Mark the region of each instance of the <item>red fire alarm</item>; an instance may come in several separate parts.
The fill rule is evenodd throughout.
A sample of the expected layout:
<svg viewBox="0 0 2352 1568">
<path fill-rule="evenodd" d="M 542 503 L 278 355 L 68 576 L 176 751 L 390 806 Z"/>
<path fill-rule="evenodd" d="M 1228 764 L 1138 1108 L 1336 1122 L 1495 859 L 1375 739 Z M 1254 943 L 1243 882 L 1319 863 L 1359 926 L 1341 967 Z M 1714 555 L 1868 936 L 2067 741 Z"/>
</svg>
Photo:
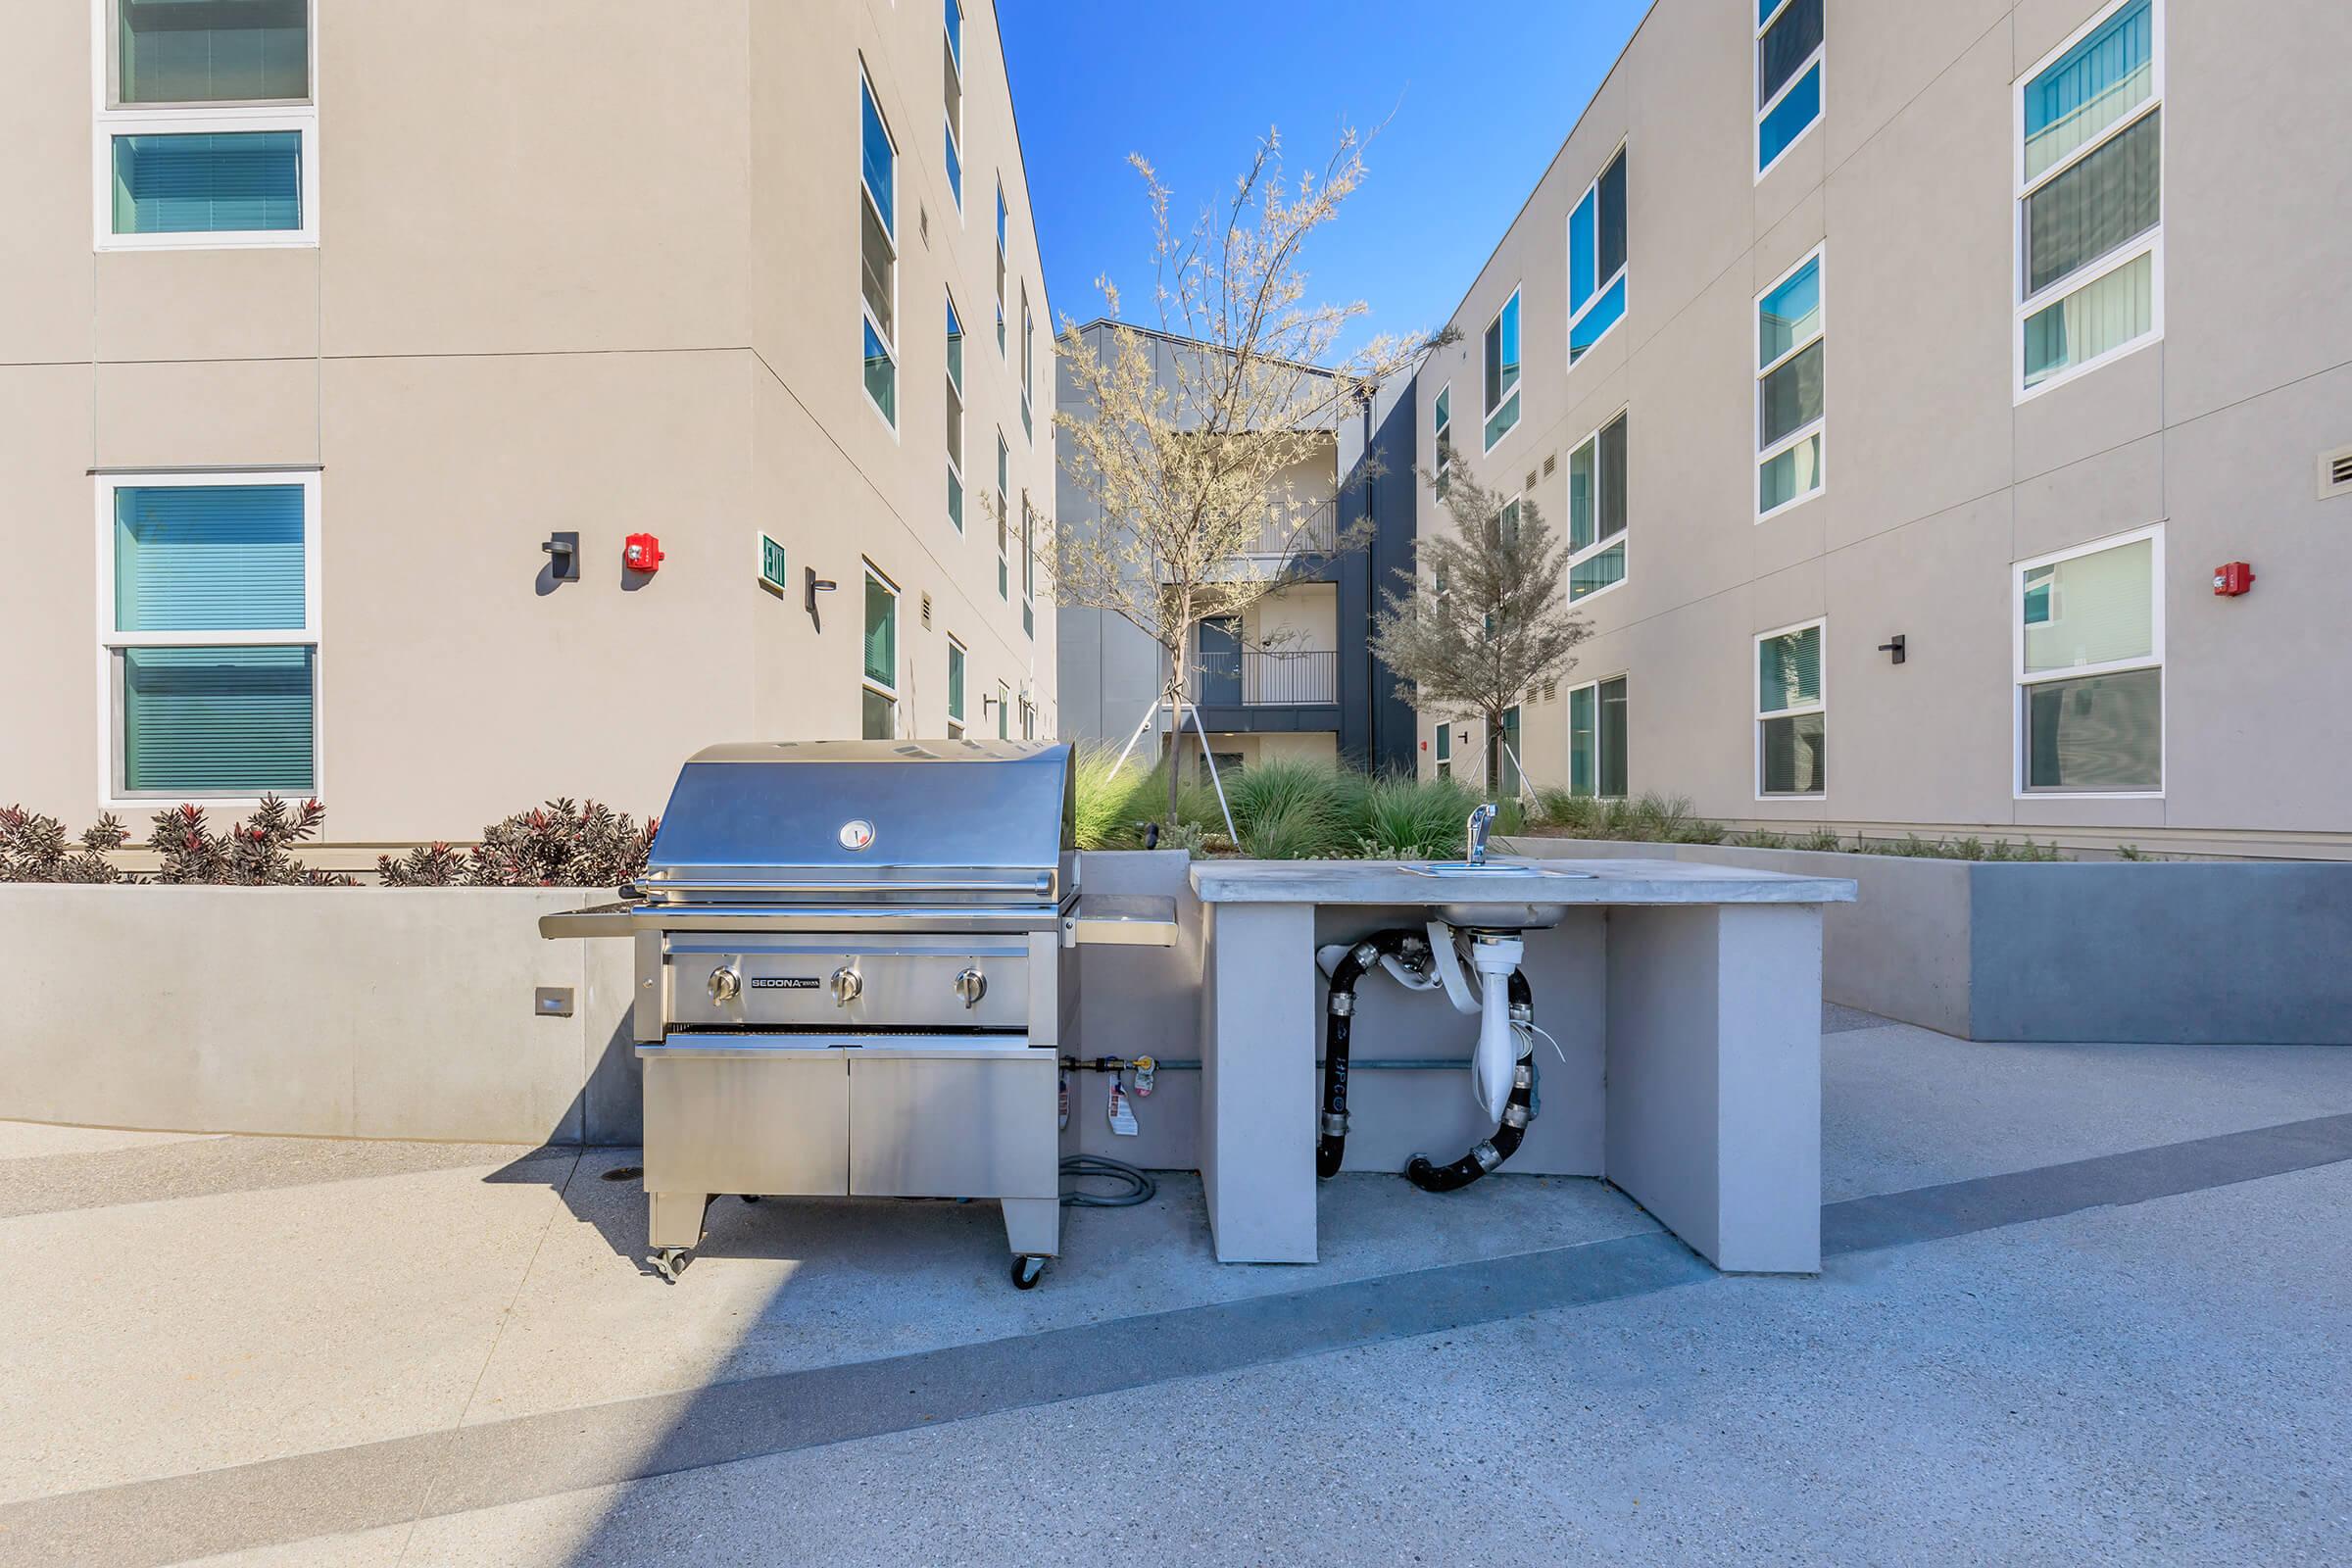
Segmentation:
<svg viewBox="0 0 2352 1568">
<path fill-rule="evenodd" d="M 624 539 L 624 565 L 631 570 L 648 574 L 657 572 L 663 558 L 658 537 L 648 533 L 633 533 Z"/>
<path fill-rule="evenodd" d="M 2247 594 L 2256 576 L 2248 563 L 2232 562 L 2216 568 L 2213 574 L 2213 590 L 2216 595 L 2232 597 Z"/>
</svg>

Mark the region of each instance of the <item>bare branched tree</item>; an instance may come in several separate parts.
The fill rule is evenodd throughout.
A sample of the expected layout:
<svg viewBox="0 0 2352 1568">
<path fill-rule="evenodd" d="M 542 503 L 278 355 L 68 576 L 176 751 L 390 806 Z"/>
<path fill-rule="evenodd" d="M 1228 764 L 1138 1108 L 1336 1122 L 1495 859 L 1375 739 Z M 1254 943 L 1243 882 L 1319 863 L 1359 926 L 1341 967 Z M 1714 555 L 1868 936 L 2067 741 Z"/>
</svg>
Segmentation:
<svg viewBox="0 0 2352 1568">
<path fill-rule="evenodd" d="M 1154 221 L 1154 333 L 1122 320 L 1116 285 L 1100 279 L 1110 319 L 1106 352 L 1090 350 L 1076 321 L 1064 317 L 1059 354 L 1074 410 L 1056 413 L 1062 467 L 1074 493 L 1093 505 L 1093 526 L 1057 529 L 1054 555 L 1058 602 L 1119 614 L 1159 647 L 1172 732 L 1184 728 L 1196 627 L 1207 617 L 1238 615 L 1297 575 L 1301 555 L 1349 548 L 1360 541 L 1333 527 L 1339 484 L 1309 483 L 1306 476 L 1330 467 L 1340 421 L 1431 346 L 1429 339 L 1381 336 L 1335 359 L 1342 337 L 1366 305 L 1308 305 L 1301 250 L 1365 179 L 1362 138 L 1348 129 L 1320 172 L 1286 178 L 1278 134 L 1269 131 L 1228 199 L 1180 230 L 1170 220 L 1171 193 L 1142 157 L 1129 159 L 1145 181 Z M 1376 453 L 1347 482 L 1377 472 Z M 1175 813 L 1176 768 L 1170 766 L 1169 811 Z"/>
<path fill-rule="evenodd" d="M 1563 587 L 1567 557 L 1530 498 L 1503 495 L 1477 482 L 1456 451 L 1443 447 L 1436 467 L 1421 476 L 1443 503 L 1453 528 L 1417 541 L 1417 571 L 1397 571 L 1404 591 L 1384 590 L 1385 607 L 1375 616 L 1372 651 L 1405 685 L 1415 710 L 1445 717 L 1475 714 L 1486 726 L 1486 787 L 1491 796 L 1501 774 L 1500 743 L 1505 713 L 1527 698 L 1548 694 L 1575 662 L 1572 650 L 1590 634 L 1586 622 L 1569 612 Z"/>
</svg>

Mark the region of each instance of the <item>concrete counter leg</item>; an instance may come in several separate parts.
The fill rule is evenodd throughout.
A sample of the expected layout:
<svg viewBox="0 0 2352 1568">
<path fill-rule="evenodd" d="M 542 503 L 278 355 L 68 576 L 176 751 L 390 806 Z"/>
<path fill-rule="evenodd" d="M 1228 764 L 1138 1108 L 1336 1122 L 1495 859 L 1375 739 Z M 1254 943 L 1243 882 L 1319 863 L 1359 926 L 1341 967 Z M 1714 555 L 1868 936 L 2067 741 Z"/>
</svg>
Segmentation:
<svg viewBox="0 0 2352 1568">
<path fill-rule="evenodd" d="M 1315 1262 L 1317 1184 L 1314 1171 L 1315 1059 L 1317 1045 L 1316 987 L 1312 984 L 1314 910 L 1309 905 L 1235 904 L 1207 906 L 1201 1011 L 1202 1086 L 1200 1162 L 1214 1249 L 1220 1262 Z"/>
<path fill-rule="evenodd" d="M 1606 1176 L 1719 1268 L 1739 1272 L 1817 1274 L 1820 1267 L 1820 1026 L 1821 910 L 1803 905 L 1732 905 L 1709 906 L 1620 906 L 1611 911 L 1608 955 Z"/>
</svg>

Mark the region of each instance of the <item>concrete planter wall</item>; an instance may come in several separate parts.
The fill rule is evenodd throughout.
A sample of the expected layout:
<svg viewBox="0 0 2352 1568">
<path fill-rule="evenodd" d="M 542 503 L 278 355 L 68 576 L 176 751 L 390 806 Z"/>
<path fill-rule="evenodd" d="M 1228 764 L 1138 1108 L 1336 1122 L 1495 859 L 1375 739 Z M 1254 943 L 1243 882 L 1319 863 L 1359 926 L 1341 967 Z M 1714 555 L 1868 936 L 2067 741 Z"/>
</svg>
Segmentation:
<svg viewBox="0 0 2352 1568">
<path fill-rule="evenodd" d="M 1657 857 L 1854 878 L 1859 902 L 1824 910 L 1824 993 L 1829 1000 L 1973 1040 L 2199 1044 L 2352 1044 L 2352 864 L 2246 862 L 1970 862 L 1834 853 L 1528 838 L 1510 841 L 1519 853 L 1553 858 Z"/>
</svg>

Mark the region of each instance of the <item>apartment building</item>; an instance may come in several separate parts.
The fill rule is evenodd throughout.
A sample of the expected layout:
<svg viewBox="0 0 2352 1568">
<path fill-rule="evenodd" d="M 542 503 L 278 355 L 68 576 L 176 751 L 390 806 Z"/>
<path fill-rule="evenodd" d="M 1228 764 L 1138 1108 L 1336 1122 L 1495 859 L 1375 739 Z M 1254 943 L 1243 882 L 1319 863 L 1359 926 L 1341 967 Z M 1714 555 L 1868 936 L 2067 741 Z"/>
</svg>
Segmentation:
<svg viewBox="0 0 2352 1568">
<path fill-rule="evenodd" d="M 1657 0 L 1451 318 L 1461 339 L 1423 367 L 1415 396 L 1419 431 L 1449 439 L 1483 480 L 1532 497 L 1572 550 L 1569 596 L 1593 632 L 1557 693 L 1513 716 L 1511 740 L 1533 782 L 1599 794 L 1683 793 L 1706 815 L 1773 827 L 2029 836 L 2080 846 L 2285 857 L 2352 857 L 2352 643 L 2341 609 L 2352 566 L 2352 99 L 2341 90 L 2352 14 L 2339 0 Z M 1423 715 L 1425 768 L 1477 768 L 1476 726 Z M 1424 491 L 1418 528 L 1445 525 Z"/>
<path fill-rule="evenodd" d="M 1392 674 L 1371 656 L 1368 640 L 1380 589 L 1397 587 L 1411 561 L 1415 446 L 1410 378 L 1334 418 L 1328 446 L 1280 481 L 1279 491 L 1307 514 L 1304 527 L 1270 522 L 1257 555 L 1235 562 L 1235 571 L 1262 574 L 1290 565 L 1284 584 L 1242 613 L 1203 621 L 1188 653 L 1190 690 L 1199 708 L 1200 734 L 1188 717 L 1182 755 L 1196 766 L 1202 736 L 1221 768 L 1280 758 L 1410 769 L 1416 722 Z M 1060 710 L 1065 735 L 1122 745 L 1144 724 L 1150 756 L 1168 748 L 1171 714 L 1158 701 L 1164 685 L 1163 657 L 1152 639 L 1114 612 L 1065 605 L 1060 609 Z M 1093 504 L 1064 478 L 1054 510 L 1060 528 L 1079 534 L 1097 521 Z M 1171 384 L 1175 357 L 1216 352 L 1198 342 L 1138 328 Z M 1078 329 L 1085 353 L 1112 354 L 1111 323 L 1099 318 Z M 1058 400 L 1082 413 L 1083 395 L 1064 377 Z"/>
<path fill-rule="evenodd" d="M 485 821 L 558 792 L 655 812 L 687 753 L 723 739 L 1053 734 L 1055 623 L 1028 553 L 1053 486 L 1049 310 L 996 15 L 988 0 L 717 0 L 479 6 L 451 0 L 45 0 L 10 8 L 0 38 L 0 115 L 15 150 L 0 166 L 0 508 L 12 553 L 0 645 L 14 673 L 0 730 L 0 795 L 78 823 L 189 800 L 235 809 L 267 792 L 324 800 L 330 839 L 348 845 L 471 837 Z"/>
</svg>

